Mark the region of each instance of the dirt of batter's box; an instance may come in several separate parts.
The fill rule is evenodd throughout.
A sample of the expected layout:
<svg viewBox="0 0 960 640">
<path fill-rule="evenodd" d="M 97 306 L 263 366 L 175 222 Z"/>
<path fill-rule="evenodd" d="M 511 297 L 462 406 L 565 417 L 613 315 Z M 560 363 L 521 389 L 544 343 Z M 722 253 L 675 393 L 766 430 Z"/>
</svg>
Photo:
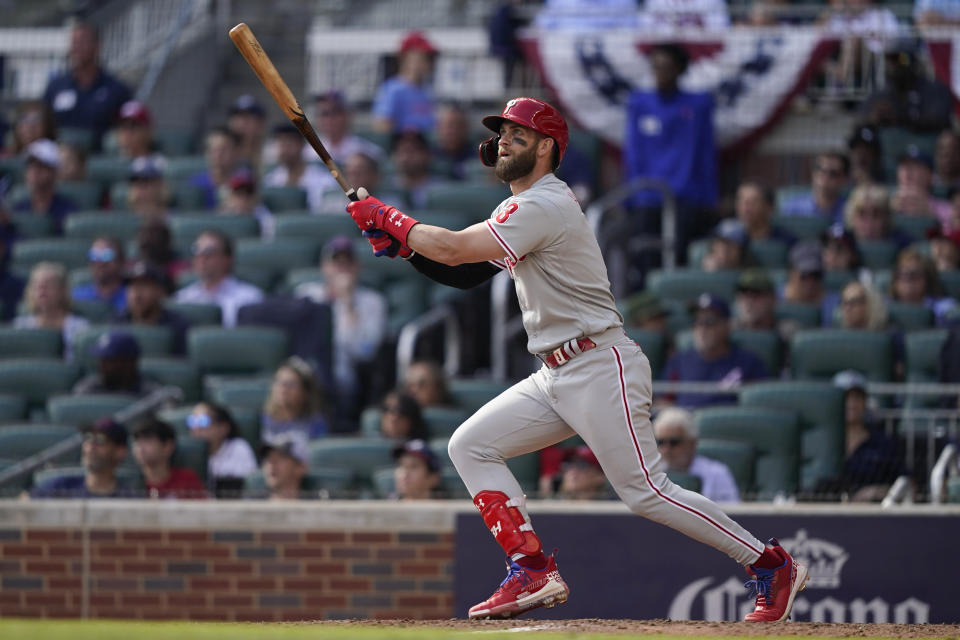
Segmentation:
<svg viewBox="0 0 960 640">
<path fill-rule="evenodd" d="M 494 620 L 472 621 L 459 619 L 439 620 L 376 620 L 328 621 L 307 624 L 332 625 L 361 625 L 416 628 L 423 627 L 459 630 L 486 630 L 544 631 L 563 633 L 595 633 L 691 636 L 796 636 L 887 638 L 960 638 L 960 625 L 932 624 L 892 624 L 799 622 L 761 623 L 652 620 L 592 619 L 556 620 L 538 620 L 532 617 L 503 621 Z"/>
</svg>

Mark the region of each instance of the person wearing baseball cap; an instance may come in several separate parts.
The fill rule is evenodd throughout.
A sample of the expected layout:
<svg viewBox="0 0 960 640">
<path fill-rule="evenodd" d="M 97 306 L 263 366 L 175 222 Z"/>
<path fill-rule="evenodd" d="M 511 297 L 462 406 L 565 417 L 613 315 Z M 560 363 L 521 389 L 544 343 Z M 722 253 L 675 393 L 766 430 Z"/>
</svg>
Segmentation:
<svg viewBox="0 0 960 640">
<path fill-rule="evenodd" d="M 607 500 L 615 498 L 608 486 L 605 474 L 595 454 L 585 445 L 581 445 L 566 452 L 563 465 L 558 497 L 567 500 Z"/>
<path fill-rule="evenodd" d="M 162 156 L 155 155 L 144 155 L 134 158 L 131 163 L 128 176 L 128 185 L 126 206 L 129 211 L 139 216 L 145 221 L 157 220 L 162 221 L 166 219 L 169 213 L 168 205 L 169 193 L 165 179 L 166 161 Z"/>
<path fill-rule="evenodd" d="M 823 277 L 823 270 L 822 251 L 819 243 L 812 241 L 805 241 L 794 246 L 789 255 L 790 268 L 788 274 L 788 278 L 783 291 L 783 299 L 789 302 L 819 306 L 823 303 L 825 292 Z"/>
<path fill-rule="evenodd" d="M 768 331 L 777 329 L 776 306 L 777 299 L 774 285 L 768 274 L 763 269 L 753 268 L 743 271 L 737 280 L 734 304 L 735 313 L 734 328 L 741 329 Z"/>
<path fill-rule="evenodd" d="M 717 225 L 712 234 L 707 251 L 703 257 L 700 266 L 705 271 L 712 272 L 739 269 L 744 266 L 745 254 L 749 239 L 743 227 L 735 220 L 726 220 Z"/>
<path fill-rule="evenodd" d="M 303 481 L 309 471 L 309 456 L 307 438 L 302 432 L 288 431 L 272 435 L 260 445 L 261 469 L 271 500 L 283 500 L 298 499 L 302 497 Z"/>
<path fill-rule="evenodd" d="M 930 255 L 934 261 L 938 272 L 951 271 L 960 268 L 960 229 L 955 229 L 945 233 L 938 227 L 929 231 L 927 235 L 930 251 Z"/>
<path fill-rule="evenodd" d="M 61 229 L 64 218 L 77 209 L 77 205 L 71 199 L 57 192 L 58 172 L 61 163 L 59 146 L 51 140 L 42 138 L 29 143 L 25 153 L 26 165 L 24 180 L 28 193 L 12 203 L 11 208 L 14 213 L 32 214 L 49 218 L 57 230 Z"/>
<path fill-rule="evenodd" d="M 868 124 L 856 125 L 847 140 L 847 147 L 850 161 L 852 182 L 855 186 L 870 184 L 882 184 L 886 181 L 883 163 L 883 151 L 880 139 L 880 131 L 876 126 Z"/>
<path fill-rule="evenodd" d="M 420 500 L 438 497 L 436 493 L 440 488 L 441 481 L 439 460 L 436 455 L 423 440 L 410 440 L 395 447 L 393 453 L 395 462 L 394 475 L 395 490 L 396 498 L 403 500 Z"/>
<path fill-rule="evenodd" d="M 102 393 L 127 394 L 142 398 L 163 386 L 140 373 L 138 367 L 141 352 L 139 344 L 134 336 L 124 330 L 110 330 L 100 335 L 91 348 L 92 355 L 97 358 L 97 371 L 89 374 L 77 382 L 73 388 L 73 394 L 93 394 Z"/>
<path fill-rule="evenodd" d="M 132 160 L 155 152 L 155 146 L 153 140 L 152 115 L 147 105 L 140 100 L 130 100 L 121 106 L 116 130 L 117 144 L 121 154 Z"/>
<path fill-rule="evenodd" d="M 666 335 L 667 329 L 667 322 L 670 312 L 662 303 L 658 295 L 648 291 L 641 291 L 630 296 L 626 301 L 625 320 L 629 325 L 642 329 L 660 332 Z"/>
<path fill-rule="evenodd" d="M 952 129 L 946 129 L 938 135 L 934 149 L 934 165 L 933 190 L 936 195 L 944 197 L 949 200 L 949 193 L 960 186 L 960 133 Z"/>
<path fill-rule="evenodd" d="M 263 176 L 264 187 L 298 187 L 306 193 L 308 207 L 312 213 L 321 213 L 323 205 L 324 192 L 330 190 L 339 190 L 338 185 L 328 170 L 316 161 L 316 154 L 310 147 L 310 153 L 314 155 L 314 161 L 310 162 L 306 160 L 304 152 L 306 145 L 303 137 L 295 126 L 287 121 L 273 128 L 273 139 L 277 165 Z"/>
<path fill-rule="evenodd" d="M 668 360 L 663 377 L 669 381 L 714 382 L 724 387 L 737 387 L 743 383 L 770 377 L 764 366 L 756 355 L 741 348 L 730 340 L 731 314 L 728 303 L 720 297 L 705 293 L 689 304 L 693 318 L 693 346 L 677 353 Z M 673 400 L 674 404 L 691 409 L 719 404 L 729 404 L 736 401 L 736 397 L 723 393 L 679 393 Z"/>
<path fill-rule="evenodd" d="M 140 260 L 133 264 L 125 273 L 127 309 L 117 316 L 117 321 L 123 324 L 168 327 L 172 334 L 171 355 L 184 355 L 186 351 L 186 333 L 189 328 L 189 323 L 183 316 L 166 308 L 164 304 L 172 286 L 170 279 L 163 270 L 151 263 Z"/>
<path fill-rule="evenodd" d="M 29 495 L 33 498 L 91 498 L 134 497 L 133 491 L 118 479 L 115 471 L 128 455 L 128 434 L 124 426 L 110 418 L 102 418 L 93 423 L 82 426 L 81 431 L 84 435 L 81 458 L 83 470 L 83 475 L 59 475 L 35 487 Z"/>
<path fill-rule="evenodd" d="M 227 184 L 226 196 L 221 205 L 220 210 L 221 215 L 250 216 L 255 217 L 259 225 L 261 238 L 268 242 L 273 239 L 275 231 L 275 219 L 273 213 L 266 207 L 261 197 L 258 181 L 254 173 L 246 167 L 241 167 L 232 174 Z"/>
<path fill-rule="evenodd" d="M 398 55 L 398 73 L 384 82 L 378 90 L 372 106 L 373 125 L 376 130 L 386 133 L 393 133 L 414 130 L 426 133 L 434 128 L 434 121 L 435 100 L 431 88 L 433 67 L 438 51 L 422 32 L 413 31 L 406 34 L 400 45 Z"/>
<path fill-rule="evenodd" d="M 241 162 L 255 171 L 259 169 L 262 159 L 263 150 L 266 134 L 266 113 L 263 106 L 257 98 L 249 94 L 244 94 L 237 97 L 228 110 L 227 128 L 239 138 L 239 158 Z"/>
<path fill-rule="evenodd" d="M 343 168 L 349 157 L 355 154 L 363 154 L 378 163 L 385 159 L 384 149 L 377 144 L 351 132 L 352 122 L 350 106 L 344 94 L 340 90 L 332 89 L 316 94 L 313 98 L 313 116 L 311 120 L 325 148 L 337 164 Z M 316 163 L 318 159 L 315 151 L 308 145 L 303 148 L 303 159 L 309 163 Z M 362 184 L 371 191 L 376 192 L 364 182 L 351 182 L 351 184 Z"/>
<path fill-rule="evenodd" d="M 851 231 L 839 223 L 834 223 L 820 234 L 820 242 L 822 246 L 822 262 L 825 271 L 856 271 L 861 267 L 862 261 L 855 237 Z"/>
<path fill-rule="evenodd" d="M 915 144 L 909 144 L 899 156 L 896 168 L 896 187 L 891 198 L 890 208 L 897 214 L 915 217 L 935 217 L 943 224 L 949 224 L 952 217 L 952 210 L 949 202 L 934 196 L 932 192 L 933 180 L 933 159 L 929 152 Z"/>
</svg>

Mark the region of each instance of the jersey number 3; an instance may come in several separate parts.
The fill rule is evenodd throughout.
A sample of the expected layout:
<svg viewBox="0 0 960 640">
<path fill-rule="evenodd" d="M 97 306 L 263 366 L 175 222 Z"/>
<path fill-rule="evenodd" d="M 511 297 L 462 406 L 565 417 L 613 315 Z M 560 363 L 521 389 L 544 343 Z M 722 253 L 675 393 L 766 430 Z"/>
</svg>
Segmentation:
<svg viewBox="0 0 960 640">
<path fill-rule="evenodd" d="M 495 220 L 499 223 L 505 223 L 510 216 L 515 212 L 516 212 L 519 207 L 518 203 L 511 203 L 500 212 L 496 215 Z"/>
</svg>

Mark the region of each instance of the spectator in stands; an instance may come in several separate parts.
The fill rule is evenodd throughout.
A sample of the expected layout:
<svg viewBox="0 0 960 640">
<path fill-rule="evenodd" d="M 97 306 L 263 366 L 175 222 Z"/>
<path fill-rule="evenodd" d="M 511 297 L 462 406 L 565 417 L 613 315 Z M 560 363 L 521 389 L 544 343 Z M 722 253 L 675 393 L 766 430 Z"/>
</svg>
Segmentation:
<svg viewBox="0 0 960 640">
<path fill-rule="evenodd" d="M 131 98 L 130 90 L 101 66 L 99 60 L 100 44 L 98 32 L 93 25 L 80 22 L 73 27 L 68 53 L 68 70 L 51 78 L 44 92 L 44 100 L 53 110 L 58 128 L 69 127 L 90 130 L 94 137 L 93 144 L 94 151 L 100 148 L 100 137 L 112 126 L 121 106 Z"/>
<path fill-rule="evenodd" d="M 30 494 L 32 498 L 88 498 L 133 497 L 133 492 L 117 478 L 117 469 L 126 457 L 128 452 L 128 434 L 124 426 L 109 418 L 104 418 L 82 428 L 84 436 L 81 452 L 84 476 L 65 475 L 53 478 L 47 482 L 34 488 Z"/>
<path fill-rule="evenodd" d="M 254 96 L 245 94 L 238 97 L 229 109 L 228 114 L 227 128 L 234 134 L 238 141 L 238 161 L 255 172 L 259 172 L 265 139 L 266 131 L 266 120 L 264 108 Z"/>
<path fill-rule="evenodd" d="M 858 244 L 868 241 L 889 241 L 901 247 L 908 245 L 910 239 L 893 228 L 892 215 L 889 194 L 886 188 L 878 185 L 856 187 L 849 196 L 844 213 L 844 225 L 851 230 Z"/>
<path fill-rule="evenodd" d="M 132 453 L 142 473 L 148 497 L 154 499 L 198 499 L 207 497 L 203 482 L 194 470 L 187 467 L 174 467 L 171 462 L 177 446 L 176 432 L 171 425 L 152 416 L 148 416 L 139 420 L 133 430 L 133 442 Z"/>
<path fill-rule="evenodd" d="M 821 233 L 820 238 L 822 249 L 822 261 L 825 271 L 849 271 L 854 272 L 860 270 L 862 262 L 856 240 L 852 232 L 841 224 L 835 223 Z"/>
<path fill-rule="evenodd" d="M 956 25 L 960 24 L 960 7 L 952 0 L 916 0 L 914 3 L 914 11 L 913 15 L 915 23 L 922 26 L 943 26 Z"/>
<path fill-rule="evenodd" d="M 13 155 L 19 155 L 25 152 L 32 142 L 42 139 L 55 140 L 57 137 L 55 120 L 52 112 L 47 103 L 41 100 L 31 100 L 23 102 L 18 106 L 13 131 L 11 151 Z"/>
<path fill-rule="evenodd" d="M 429 144 L 425 136 L 417 131 L 407 131 L 394 134 L 391 145 L 391 155 L 395 171 L 395 181 L 392 187 L 404 195 L 404 200 L 408 207 L 415 209 L 422 209 L 427 207 L 427 189 L 438 181 L 431 173 L 432 156 Z"/>
<path fill-rule="evenodd" d="M 745 232 L 736 220 L 728 220 L 720 223 L 714 231 L 710 240 L 707 251 L 702 260 L 701 267 L 704 271 L 711 272 L 739 269 L 744 266 L 745 252 L 748 240 Z"/>
<path fill-rule="evenodd" d="M 693 347 L 677 353 L 668 360 L 664 373 L 664 379 L 672 381 L 716 382 L 722 389 L 736 387 L 743 383 L 768 377 L 768 373 L 758 357 L 732 343 L 730 339 L 731 324 L 729 306 L 723 299 L 704 293 L 690 307 L 694 315 L 693 338 Z M 735 402 L 735 397 L 721 392 L 706 394 L 681 393 L 676 395 L 674 403 L 680 406 L 691 408 Z"/>
<path fill-rule="evenodd" d="M 950 203 L 932 195 L 933 175 L 933 159 L 926 153 L 911 143 L 898 160 L 896 173 L 897 185 L 890 201 L 892 211 L 903 216 L 937 218 L 944 227 L 948 225 L 952 217 Z"/>
<path fill-rule="evenodd" d="M 152 119 L 150 111 L 146 104 L 138 100 L 131 100 L 121 105 L 116 131 L 117 146 L 122 155 L 132 160 L 155 153 L 153 138 Z"/>
<path fill-rule="evenodd" d="M 960 187 L 960 133 L 952 128 L 943 130 L 937 138 L 934 153 L 934 161 L 933 190 L 936 195 L 945 196 L 951 191 Z"/>
<path fill-rule="evenodd" d="M 137 253 L 141 259 L 163 270 L 171 282 L 175 282 L 180 275 L 190 270 L 191 264 L 186 260 L 179 258 L 173 248 L 171 231 L 168 225 L 162 220 L 149 220 L 144 223 L 138 231 L 136 239 Z"/>
<path fill-rule="evenodd" d="M 840 46 L 836 59 L 828 62 L 827 70 L 831 78 L 830 85 L 835 86 L 863 76 L 871 61 L 866 51 L 877 55 L 882 52 L 886 42 L 896 38 L 903 28 L 899 23 L 896 16 L 889 8 L 877 6 L 879 4 L 870 0 L 859 0 L 852 2 L 845 0 L 832 0 L 820 20 L 824 30 L 832 37 L 841 39 Z"/>
<path fill-rule="evenodd" d="M 147 156 L 138 156 L 131 162 L 126 206 L 128 210 L 146 221 L 156 220 L 161 222 L 167 218 L 169 212 L 167 204 L 169 193 L 164 177 L 164 173 L 166 162 L 161 156 Z"/>
<path fill-rule="evenodd" d="M 401 500 L 419 500 L 440 497 L 438 493 L 441 488 L 440 463 L 436 455 L 423 440 L 409 440 L 396 446 L 393 453 L 396 463 L 394 473 L 394 478 L 396 497 Z"/>
<path fill-rule="evenodd" d="M 856 186 L 863 186 L 873 184 L 883 184 L 885 180 L 882 149 L 879 130 L 875 125 L 858 125 L 854 130 L 848 140 L 848 151 L 850 162 L 850 172 L 852 184 Z"/>
<path fill-rule="evenodd" d="M 755 268 L 743 271 L 737 281 L 734 305 L 734 328 L 741 329 L 769 331 L 777 329 L 776 306 L 777 299 L 773 282 L 764 270 Z"/>
<path fill-rule="evenodd" d="M 945 234 L 939 229 L 934 229 L 928 235 L 930 255 L 934 262 L 938 272 L 951 271 L 960 268 L 960 228 Z"/>
<path fill-rule="evenodd" d="M 668 334 L 668 326 L 669 310 L 663 306 L 661 300 L 657 295 L 647 291 L 643 291 L 632 295 L 625 301 L 625 322 L 628 326 Z"/>
<path fill-rule="evenodd" d="M 339 407 L 347 407 L 349 415 L 353 415 L 359 408 L 358 403 L 362 402 L 362 385 L 359 378 L 359 369 L 372 362 L 386 334 L 387 308 L 385 299 L 380 293 L 359 285 L 358 280 L 361 266 L 355 252 L 353 241 L 346 236 L 335 236 L 323 247 L 320 267 L 324 277 L 324 283 L 308 283 L 298 286 L 294 292 L 297 297 L 305 297 L 317 302 L 331 304 L 334 318 L 333 338 L 334 344 L 334 376 Z"/>
<path fill-rule="evenodd" d="M 795 242 L 796 238 L 791 234 L 773 223 L 772 219 L 775 209 L 775 195 L 773 191 L 757 182 L 747 181 L 740 184 L 735 194 L 735 207 L 736 217 L 742 228 L 749 242 L 772 240 L 778 241 L 789 247 Z"/>
<path fill-rule="evenodd" d="M 822 256 L 822 251 L 818 243 L 814 241 L 807 241 L 796 244 L 790 253 L 790 267 L 786 283 L 783 288 L 781 297 L 784 301 L 818 307 L 821 309 L 821 317 L 824 324 L 828 325 L 837 301 L 835 295 L 831 296 L 827 294 L 824 284 L 824 278 Z"/>
<path fill-rule="evenodd" d="M 522 4 L 522 0 L 505 0 L 498 3 L 491 14 L 487 24 L 487 31 L 489 42 L 489 50 L 491 55 L 500 59 L 503 66 L 503 87 L 508 88 L 513 86 L 514 69 L 518 62 L 522 64 L 523 56 L 518 37 L 518 31 L 525 24 L 517 8 Z"/>
<path fill-rule="evenodd" d="M 205 155 L 207 167 L 204 171 L 193 176 L 189 182 L 203 190 L 205 194 L 205 207 L 212 209 L 225 199 L 229 179 L 240 166 L 240 139 L 234 132 L 223 126 L 211 128 L 205 137 Z"/>
<path fill-rule="evenodd" d="M 381 405 L 380 436 L 398 441 L 417 440 L 429 440 L 429 434 L 427 426 L 423 418 L 421 408 L 415 397 L 401 389 L 394 389 L 385 396 Z"/>
<path fill-rule="evenodd" d="M 637 90 L 630 94 L 627 106 L 625 141 L 623 146 L 625 177 L 628 181 L 640 176 L 662 179 L 668 183 L 677 200 L 677 255 L 682 265 L 688 241 L 706 227 L 707 213 L 715 207 L 717 200 L 716 148 L 713 124 L 714 103 L 711 94 L 688 92 L 680 89 L 679 80 L 688 68 L 689 55 L 682 45 L 662 42 L 651 47 L 649 58 L 656 84 L 654 90 Z M 660 235 L 662 196 L 656 191 L 639 191 L 630 202 L 636 213 L 640 234 Z"/>
<path fill-rule="evenodd" d="M 566 500 L 606 500 L 613 499 L 614 495 L 607 482 L 606 477 L 594 453 L 586 445 L 582 445 L 566 452 L 557 497 Z"/>
<path fill-rule="evenodd" d="M 477 152 L 476 145 L 470 142 L 470 130 L 465 109 L 460 105 L 453 103 L 445 103 L 438 108 L 437 116 L 436 142 L 434 152 L 434 157 L 445 169 L 443 177 L 448 179 L 461 180 L 466 179 L 466 163 L 475 161 Z"/>
<path fill-rule="evenodd" d="M 208 484 L 217 498 L 238 497 L 243 487 L 245 477 L 257 470 L 256 458 L 253 449 L 241 435 L 238 426 L 231 413 L 224 407 L 210 402 L 201 402 L 196 405 L 187 417 L 187 422 L 191 436 L 206 443 L 209 456 L 207 470 Z"/>
<path fill-rule="evenodd" d="M 944 325 L 950 315 L 957 307 L 957 300 L 945 295 L 934 261 L 930 257 L 912 248 L 908 248 L 901 251 L 898 255 L 890 287 L 890 296 L 893 301 L 922 305 L 933 311 L 937 325 Z"/>
<path fill-rule="evenodd" d="M 639 16 L 639 27 L 642 32 L 664 34 L 672 34 L 694 30 L 701 30 L 717 33 L 724 31 L 730 26 L 730 17 L 726 2 L 721 0 L 643 0 L 641 12 Z"/>
<path fill-rule="evenodd" d="M 16 213 L 27 213 L 49 217 L 59 232 L 65 217 L 77 209 L 77 205 L 73 201 L 57 192 L 57 175 L 60 165 L 60 153 L 57 144 L 48 139 L 39 139 L 29 145 L 26 155 L 26 169 L 24 178 L 28 193 L 25 197 L 13 203 L 12 210 Z"/>
<path fill-rule="evenodd" d="M 260 450 L 261 468 L 265 482 L 269 491 L 269 500 L 293 500 L 302 498 L 303 482 L 309 470 L 309 454 L 307 438 L 301 431 L 286 431 L 268 436 L 264 435 Z"/>
<path fill-rule="evenodd" d="M 447 406 L 452 404 L 452 399 L 450 395 L 445 375 L 439 364 L 433 361 L 419 360 L 411 363 L 408 367 L 403 379 L 403 388 L 414 397 L 422 409 L 435 406 Z"/>
<path fill-rule="evenodd" d="M 310 365 L 300 357 L 293 356 L 280 365 L 274 374 L 270 390 L 261 415 L 262 438 L 265 440 L 294 431 L 310 439 L 326 436 L 329 432 L 329 426 L 323 414 L 323 395 L 320 383 Z"/>
<path fill-rule="evenodd" d="M 845 202 L 845 193 L 850 177 L 850 161 L 842 151 L 828 151 L 818 155 L 814 161 L 811 179 L 811 192 L 786 198 L 780 205 L 780 215 L 794 216 L 821 217 L 833 222 L 842 221 Z"/>
<path fill-rule="evenodd" d="M 338 189 L 338 185 L 328 170 L 323 166 L 316 163 L 308 163 L 304 158 L 305 141 L 297 128 L 288 122 L 275 127 L 273 131 L 277 158 L 277 166 L 266 174 L 262 180 L 265 187 L 299 187 L 306 192 L 308 206 L 312 213 L 319 213 L 322 209 L 324 191 Z"/>
<path fill-rule="evenodd" d="M 378 162 L 384 158 L 384 150 L 375 143 L 351 133 L 351 116 L 344 95 L 338 91 L 330 91 L 314 97 L 313 123 L 324 146 L 338 165 L 342 166 L 350 156 L 361 153 Z M 317 154 L 311 147 L 303 147 L 304 159 L 308 162 L 318 162 Z M 351 182 L 351 184 L 367 186 L 364 182 Z M 337 211 L 342 213 L 342 207 Z"/>
<path fill-rule="evenodd" d="M 188 321 L 179 314 L 166 308 L 164 303 L 170 290 L 170 280 L 160 268 L 148 262 L 137 261 L 128 272 L 126 278 L 126 309 L 117 316 L 117 322 L 128 324 L 169 327 L 173 337 L 171 354 L 181 356 L 186 354 L 186 334 L 189 327 Z"/>
<path fill-rule="evenodd" d="M 58 182 L 73 181 L 82 181 L 87 179 L 87 157 L 85 152 L 75 144 L 63 142 L 58 144 L 60 155 L 60 165 L 57 174 L 57 178 Z"/>
<path fill-rule="evenodd" d="M 840 326 L 845 329 L 875 331 L 886 329 L 888 322 L 887 309 L 882 297 L 871 285 L 857 280 L 846 284 L 841 293 L 840 312 Z"/>
<path fill-rule="evenodd" d="M 535 19 L 535 25 L 545 32 L 557 30 L 598 30 L 616 28 L 637 28 L 636 0 L 545 0 Z"/>
<path fill-rule="evenodd" d="M 699 433 L 692 414 L 686 410 L 675 406 L 662 409 L 653 420 L 653 427 L 657 445 L 668 471 L 690 474 L 700 479 L 701 483 L 700 493 L 710 500 L 720 503 L 735 503 L 740 501 L 739 489 L 727 464 L 697 454 L 697 448 Z"/>
<path fill-rule="evenodd" d="M 239 168 L 228 180 L 226 196 L 220 207 L 220 215 L 229 215 L 255 217 L 259 225 L 261 238 L 265 240 L 272 240 L 275 232 L 275 221 L 273 213 L 266 206 L 262 200 L 255 175 L 248 168 Z"/>
<path fill-rule="evenodd" d="M 953 99 L 950 89 L 939 81 L 927 79 L 918 58 L 918 52 L 922 43 L 919 39 L 903 38 L 892 41 L 886 48 L 884 65 L 885 81 L 883 88 L 877 90 L 861 104 L 861 115 L 870 123 L 882 127 L 899 127 L 919 133 L 937 132 L 950 127 Z"/>
<path fill-rule="evenodd" d="M 74 301 L 98 301 L 109 304 L 114 313 L 122 313 L 126 308 L 126 288 L 124 283 L 125 257 L 123 243 L 116 238 L 108 236 L 99 236 L 93 240 L 88 251 L 90 282 L 75 285 L 70 295 Z"/>
<path fill-rule="evenodd" d="M 845 392 L 845 452 L 842 473 L 837 477 L 820 481 L 815 490 L 816 496 L 822 499 L 840 499 L 853 502 L 879 502 L 886 494 L 894 480 L 903 472 L 903 454 L 897 442 L 886 436 L 880 427 L 871 417 L 867 404 L 867 385 L 865 377 L 857 371 L 848 370 L 836 373 L 833 384 Z"/>
<path fill-rule="evenodd" d="M 10 270 L 10 256 L 15 237 L 15 227 L 8 221 L 9 217 L 4 203 L 0 199 L 0 322 L 10 322 L 13 318 L 24 292 L 25 282 L 21 277 Z"/>
<path fill-rule="evenodd" d="M 396 133 L 414 130 L 425 133 L 434 129 L 434 98 L 430 87 L 437 50 L 429 40 L 420 32 L 414 31 L 407 34 L 401 43 L 398 55 L 398 73 L 384 82 L 378 90 L 372 106 L 373 124 L 376 130 L 387 133 Z"/>
<path fill-rule="evenodd" d="M 52 262 L 38 262 L 31 270 L 24 296 L 28 313 L 14 318 L 13 323 L 14 328 L 45 328 L 58 329 L 62 331 L 64 357 L 68 360 L 73 359 L 73 350 L 77 335 L 90 325 L 87 320 L 70 312 L 70 300 L 66 270 L 61 264 Z"/>
<path fill-rule="evenodd" d="M 211 229 L 199 234 L 193 246 L 193 270 L 198 277 L 197 281 L 179 290 L 175 295 L 176 302 L 203 304 L 215 304 L 221 307 L 223 326 L 232 327 L 236 325 L 237 311 L 241 306 L 262 301 L 264 296 L 262 291 L 253 285 L 240 281 L 233 276 L 234 256 L 233 242 L 230 237 L 216 230 Z"/>
<path fill-rule="evenodd" d="M 97 372 L 89 374 L 75 384 L 72 391 L 75 395 L 104 393 L 119 394 L 127 394 L 143 398 L 163 386 L 139 372 L 140 347 L 135 337 L 129 333 L 118 329 L 103 333 L 92 347 L 92 351 L 97 360 Z"/>
<path fill-rule="evenodd" d="M 404 201 L 405 194 L 381 183 L 381 175 L 380 162 L 373 156 L 358 152 L 348 156 L 346 160 L 341 166 L 348 183 L 352 185 L 361 185 L 367 188 L 368 192 L 383 201 Z M 345 199 L 342 191 L 337 185 L 337 189 L 326 190 L 320 207 L 322 213 L 334 215 L 342 215 Z"/>
</svg>

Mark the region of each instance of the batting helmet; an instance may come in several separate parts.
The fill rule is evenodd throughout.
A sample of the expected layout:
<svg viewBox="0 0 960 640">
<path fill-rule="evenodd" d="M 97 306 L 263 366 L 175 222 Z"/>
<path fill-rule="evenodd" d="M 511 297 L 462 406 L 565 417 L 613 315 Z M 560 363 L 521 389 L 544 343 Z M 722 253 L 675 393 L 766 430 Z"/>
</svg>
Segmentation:
<svg viewBox="0 0 960 640">
<path fill-rule="evenodd" d="M 554 140 L 558 150 L 558 163 L 562 159 L 569 141 L 568 127 L 562 115 L 554 107 L 539 99 L 528 97 L 517 97 L 507 102 L 501 114 L 487 116 L 482 119 L 483 125 L 498 134 L 503 121 L 509 121 L 526 126 Z M 494 166 L 496 162 L 496 147 L 499 135 L 481 144 L 480 153 L 482 161 L 488 166 Z"/>
</svg>

